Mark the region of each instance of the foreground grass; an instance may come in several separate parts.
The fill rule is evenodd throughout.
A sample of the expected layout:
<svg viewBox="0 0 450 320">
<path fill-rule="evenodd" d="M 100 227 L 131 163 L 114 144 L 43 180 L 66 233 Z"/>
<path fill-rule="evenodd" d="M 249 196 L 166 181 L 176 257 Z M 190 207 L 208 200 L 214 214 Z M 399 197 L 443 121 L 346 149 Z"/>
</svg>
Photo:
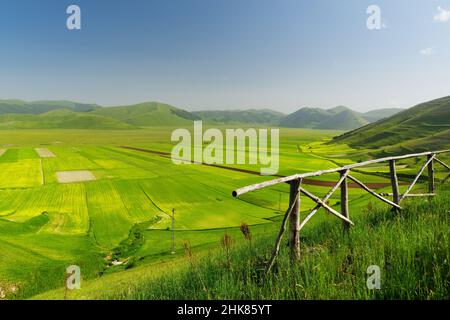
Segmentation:
<svg viewBox="0 0 450 320">
<path fill-rule="evenodd" d="M 239 245 L 233 246 L 233 239 L 224 236 L 221 252 L 211 253 L 208 257 L 197 258 L 186 243 L 186 268 L 165 272 L 163 276 L 110 292 L 100 298 L 109 299 L 446 299 L 450 298 L 450 270 L 449 266 L 450 252 L 449 232 L 450 228 L 449 210 L 450 206 L 449 190 L 441 190 L 440 195 L 430 203 L 424 199 L 408 203 L 404 211 L 399 214 L 381 209 L 368 207 L 365 213 L 355 219 L 355 227 L 347 234 L 343 232 L 342 225 L 335 221 L 328 221 L 304 233 L 302 241 L 302 259 L 299 264 L 291 265 L 287 250 L 283 249 L 272 273 L 265 279 L 263 270 L 274 239 L 272 235 Z M 367 266 L 376 265 L 381 268 L 381 290 L 367 290 Z"/>
</svg>

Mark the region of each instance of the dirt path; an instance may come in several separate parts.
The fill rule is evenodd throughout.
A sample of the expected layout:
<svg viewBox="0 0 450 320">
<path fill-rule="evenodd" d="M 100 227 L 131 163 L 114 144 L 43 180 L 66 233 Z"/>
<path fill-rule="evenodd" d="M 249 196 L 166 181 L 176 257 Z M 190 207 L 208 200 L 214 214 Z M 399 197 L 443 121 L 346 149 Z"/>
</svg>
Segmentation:
<svg viewBox="0 0 450 320">
<path fill-rule="evenodd" d="M 261 176 L 260 172 L 251 170 L 229 167 L 221 165 L 214 164 L 196 163 L 203 165 L 227 170 Z M 125 149 L 147 153 L 158 155 L 167 158 L 171 158 L 171 154 L 167 152 L 164 152 L 134 147 L 126 146 L 119 146 Z M 327 187 L 334 187 L 337 182 L 320 180 L 307 179 L 303 179 L 302 183 L 308 185 L 320 186 Z M 391 183 L 366 183 L 367 186 L 372 189 L 379 189 L 391 186 Z M 361 187 L 357 184 L 349 181 L 348 186 L 350 188 L 359 188 Z M 282 175 L 272 175 L 272 177 L 285 177 Z M 406 184 L 404 183 L 400 183 L 401 185 Z M 184 160 L 183 158 L 178 160 Z"/>
</svg>

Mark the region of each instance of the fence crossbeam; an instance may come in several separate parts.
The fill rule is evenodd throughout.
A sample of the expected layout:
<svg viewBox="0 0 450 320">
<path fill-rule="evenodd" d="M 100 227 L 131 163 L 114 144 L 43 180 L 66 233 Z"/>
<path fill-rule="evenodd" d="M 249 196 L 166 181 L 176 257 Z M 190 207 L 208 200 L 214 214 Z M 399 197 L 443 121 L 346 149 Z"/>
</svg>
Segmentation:
<svg viewBox="0 0 450 320">
<path fill-rule="evenodd" d="M 399 202 L 401 202 L 409 193 L 413 188 L 422 174 L 426 167 L 427 168 L 429 164 L 430 163 L 434 160 L 435 156 L 436 155 L 431 155 L 422 167 L 411 184 L 405 192 L 400 198 Z"/>
<path fill-rule="evenodd" d="M 347 171 L 344 176 L 342 176 L 335 186 L 330 190 L 322 200 L 323 203 L 326 203 L 329 199 L 336 191 L 347 176 L 348 175 L 348 171 Z M 321 204 L 317 204 L 315 208 L 305 217 L 300 225 L 300 230 L 304 227 L 309 220 L 315 215 L 322 206 Z"/>
<path fill-rule="evenodd" d="M 303 188 L 300 188 L 300 192 L 302 193 L 311 199 L 315 202 L 319 204 L 326 209 L 331 213 L 343 220 L 351 224 L 352 225 L 354 225 L 354 223 L 350 220 L 325 203 L 319 198 L 313 194 Z"/>
<path fill-rule="evenodd" d="M 450 170 L 450 166 L 446 164 L 446 163 L 435 157 L 434 159 L 435 161 L 443 166 L 449 170 Z"/>
<path fill-rule="evenodd" d="M 413 194 L 410 193 L 404 197 L 432 197 L 437 195 L 434 193 L 417 194 Z M 379 193 L 379 195 L 384 196 L 391 196 L 394 194 L 390 193 Z"/>
<path fill-rule="evenodd" d="M 390 157 L 382 158 L 353 164 L 344 166 L 339 168 L 334 168 L 320 171 L 297 174 L 289 176 L 278 178 L 271 180 L 251 185 L 234 190 L 231 194 L 236 197 L 246 193 L 282 183 L 284 183 L 299 179 L 311 177 L 315 177 L 330 173 L 335 173 L 362 167 L 367 166 L 373 164 L 384 162 L 392 160 L 400 160 L 418 157 L 421 156 L 433 155 L 445 153 L 449 153 L 450 150 L 440 150 L 442 151 L 427 152 Z"/>
<path fill-rule="evenodd" d="M 348 178 L 353 181 L 357 184 L 363 189 L 369 193 L 376 197 L 382 201 L 385 202 L 398 209 L 402 209 L 402 207 L 391 201 L 383 197 L 379 194 L 374 191 L 368 187 L 363 183 L 356 178 L 350 175 L 349 174 Z"/>
</svg>

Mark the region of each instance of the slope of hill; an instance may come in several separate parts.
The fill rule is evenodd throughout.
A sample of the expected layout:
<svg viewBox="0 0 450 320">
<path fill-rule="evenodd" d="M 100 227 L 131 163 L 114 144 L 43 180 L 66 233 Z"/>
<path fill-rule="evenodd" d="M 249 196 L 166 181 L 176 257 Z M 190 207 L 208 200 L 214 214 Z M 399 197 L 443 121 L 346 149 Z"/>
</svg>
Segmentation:
<svg viewBox="0 0 450 320">
<path fill-rule="evenodd" d="M 369 122 L 366 120 L 356 112 L 349 110 L 345 110 L 338 113 L 334 116 L 330 117 L 319 123 L 316 129 L 329 129 L 331 128 L 337 130 L 347 130 L 357 128 L 363 126 Z"/>
<path fill-rule="evenodd" d="M 67 101 L 38 101 L 28 102 L 20 100 L 0 100 L 0 114 L 40 114 L 45 113 L 49 111 L 60 109 L 69 109 L 78 112 L 89 112 L 100 107 L 93 104 L 84 104 L 75 102 Z"/>
<path fill-rule="evenodd" d="M 367 112 L 361 114 L 361 116 L 369 122 L 371 123 L 394 115 L 400 112 L 404 111 L 404 109 L 396 108 L 387 108 L 385 109 L 380 109 L 374 110 Z"/>
<path fill-rule="evenodd" d="M 108 107 L 96 109 L 92 113 L 106 117 L 115 119 L 134 126 L 161 126 L 184 125 L 189 125 L 194 120 L 200 119 L 199 117 L 186 111 L 166 104 L 155 102 L 148 102 L 130 106 Z"/>
<path fill-rule="evenodd" d="M 339 143 L 345 143 L 354 147 L 375 148 L 382 148 L 387 152 L 397 152 L 400 150 L 427 150 L 445 148 L 450 148 L 450 96 L 423 103 L 399 113 L 393 116 L 347 133 L 335 138 L 332 142 Z"/>
<path fill-rule="evenodd" d="M 318 108 L 309 108 L 305 107 L 293 113 L 288 115 L 280 121 L 280 126 L 284 127 L 295 128 L 316 128 L 320 123 L 322 121 L 326 118 L 331 117 L 331 114 L 325 110 Z"/>
<path fill-rule="evenodd" d="M 274 111 L 269 109 L 262 109 L 260 110 L 251 109 L 247 110 L 241 110 L 219 111 L 203 111 L 191 112 L 200 118 L 205 121 L 209 121 L 221 123 L 251 123 L 270 124 L 277 125 L 285 116 L 283 113 Z"/>
<path fill-rule="evenodd" d="M 132 129 L 137 127 L 135 127 L 117 120 L 90 113 L 76 112 L 66 109 L 60 109 L 37 115 L 31 114 L 4 114 L 0 115 L 0 129 Z"/>
<path fill-rule="evenodd" d="M 332 109 L 310 108 L 302 108 L 295 112 L 284 117 L 280 122 L 280 126 L 294 128 L 330 129 L 337 130 L 352 130 L 393 115 L 403 109 L 383 109 L 375 110 L 364 113 L 360 113 L 343 106 L 338 106 Z"/>
<path fill-rule="evenodd" d="M 351 130 L 365 125 L 369 123 L 358 113 L 345 107 L 340 106 L 329 110 L 326 110 L 318 108 L 303 108 L 287 116 L 280 122 L 280 126 L 284 127 L 297 128 L 325 129 L 346 130 Z"/>
</svg>

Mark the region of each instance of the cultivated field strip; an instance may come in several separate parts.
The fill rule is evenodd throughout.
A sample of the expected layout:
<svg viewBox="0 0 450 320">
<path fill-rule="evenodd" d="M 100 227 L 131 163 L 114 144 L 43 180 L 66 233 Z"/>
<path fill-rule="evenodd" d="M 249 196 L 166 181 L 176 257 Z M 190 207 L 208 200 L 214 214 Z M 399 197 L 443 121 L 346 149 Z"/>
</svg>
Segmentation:
<svg viewBox="0 0 450 320">
<path fill-rule="evenodd" d="M 44 213 L 49 217 L 49 221 L 38 231 L 60 234 L 86 234 L 89 228 L 89 216 L 86 204 L 85 191 L 85 186 L 82 184 L 72 184 L 70 185 L 48 185 L 38 188 L 34 188 L 18 190 L 6 190 L 0 191 L 0 196 L 4 201 L 0 201 L 0 218 L 3 216 L 10 221 L 21 222 L 23 223 Z"/>
<path fill-rule="evenodd" d="M 78 171 L 60 171 L 56 173 L 58 182 L 62 184 L 67 183 L 83 182 L 88 181 L 92 181 L 96 180 L 96 178 L 93 174 L 92 172 L 85 170 L 82 170 Z"/>
<path fill-rule="evenodd" d="M 250 224 L 254 231 L 265 226 L 270 227 L 272 221 L 278 219 L 289 195 L 281 188 L 246 196 L 239 200 L 232 197 L 229 192 L 236 184 L 249 184 L 262 181 L 263 177 L 242 172 L 198 165 L 174 166 L 170 158 L 114 147 L 110 141 L 102 146 L 74 144 L 66 145 L 68 140 L 63 136 L 55 138 L 53 133 L 47 133 L 49 141 L 66 141 L 58 145 L 49 143 L 49 150 L 57 157 L 41 157 L 32 146 L 8 148 L 0 158 L 0 249 L 7 262 L 0 261 L 0 284 L 6 275 L 11 283 L 19 282 L 30 288 L 45 290 L 60 286 L 62 281 L 53 274 L 63 274 L 66 266 L 75 261 L 83 265 L 84 275 L 94 277 L 104 268 L 104 257 L 120 246 L 128 245 L 135 225 L 146 221 L 142 246 L 136 254 L 151 260 L 167 253 L 170 248 L 171 210 L 176 208 L 177 247 L 185 240 L 191 241 L 194 246 L 216 243 L 226 229 L 240 237 L 238 226 L 243 222 Z M 307 168 L 326 163 L 326 159 L 320 161 L 313 155 L 292 156 L 287 149 L 281 161 L 287 161 L 293 170 L 301 161 Z M 96 177 L 96 181 L 85 181 L 63 184 L 58 183 L 58 172 L 72 172 L 87 171 Z M 316 193 L 326 192 L 327 188 L 319 186 L 310 186 Z M 78 140 L 88 144 L 97 137 L 91 135 Z M 367 200 L 362 197 L 353 202 L 359 206 L 366 206 Z M 308 210 L 315 204 L 305 199 L 303 209 Z M 143 138 L 141 148 L 157 148 L 157 142 L 145 146 Z M 39 274 L 32 276 L 22 270 L 38 270 Z M 336 204 L 340 199 L 331 198 L 330 205 Z M 171 149 L 165 145 L 161 144 L 161 150 Z M 40 141 L 34 145 L 44 145 L 45 141 Z M 360 190 L 352 189 L 355 194 L 359 194 Z M 325 214 L 319 219 L 327 219 Z M 45 185 L 41 184 L 44 176 Z"/>
<path fill-rule="evenodd" d="M 36 148 L 35 150 L 40 157 L 43 158 L 55 158 L 56 156 L 55 154 L 48 149 L 44 148 Z"/>
</svg>

